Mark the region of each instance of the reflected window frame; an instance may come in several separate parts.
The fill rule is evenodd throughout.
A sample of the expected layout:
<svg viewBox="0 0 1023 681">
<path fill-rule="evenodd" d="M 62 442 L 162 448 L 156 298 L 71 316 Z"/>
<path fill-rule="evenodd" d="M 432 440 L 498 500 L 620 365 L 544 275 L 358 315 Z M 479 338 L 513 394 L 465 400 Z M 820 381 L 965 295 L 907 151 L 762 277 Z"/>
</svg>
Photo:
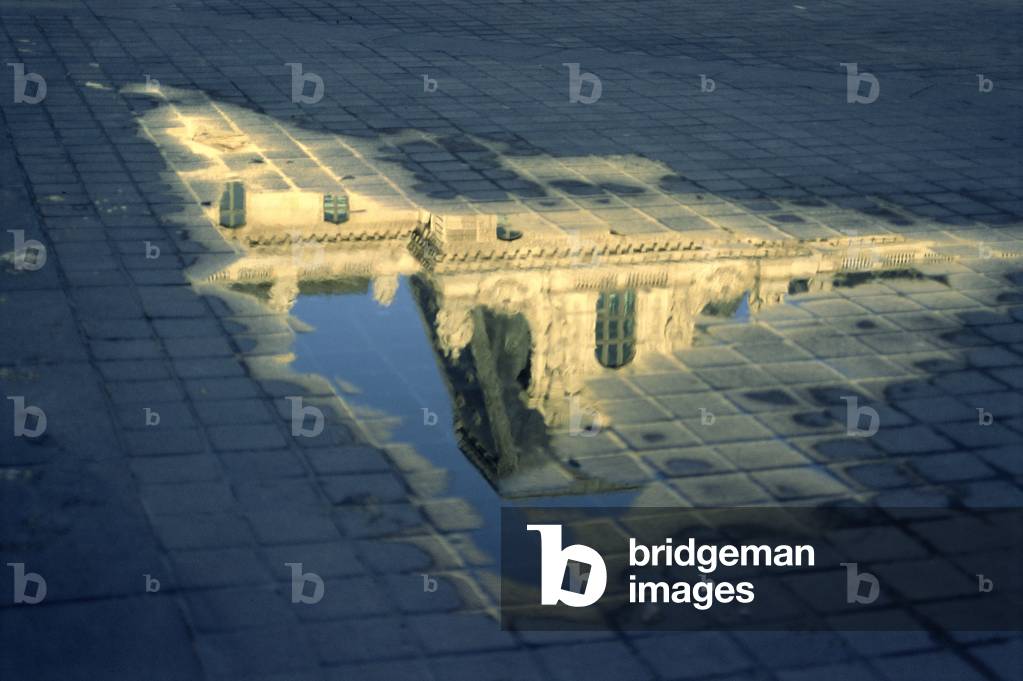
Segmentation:
<svg viewBox="0 0 1023 681">
<path fill-rule="evenodd" d="M 616 369 L 627 365 L 635 358 L 636 348 L 636 292 L 634 288 L 599 292 L 596 304 L 596 316 L 594 336 L 595 342 L 595 355 L 599 364 L 606 368 Z"/>
</svg>

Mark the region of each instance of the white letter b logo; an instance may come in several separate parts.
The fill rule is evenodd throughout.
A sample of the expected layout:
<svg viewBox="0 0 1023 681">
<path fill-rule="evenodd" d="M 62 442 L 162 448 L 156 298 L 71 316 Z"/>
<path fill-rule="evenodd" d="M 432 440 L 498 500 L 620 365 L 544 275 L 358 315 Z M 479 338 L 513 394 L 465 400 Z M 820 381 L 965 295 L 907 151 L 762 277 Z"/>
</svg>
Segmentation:
<svg viewBox="0 0 1023 681">
<path fill-rule="evenodd" d="M 593 604 L 604 594 L 607 581 L 606 565 L 600 555 L 594 549 L 578 543 L 562 549 L 562 525 L 538 525 L 526 525 L 526 530 L 539 532 L 541 541 L 541 605 L 557 605 L 560 601 L 571 607 L 585 607 Z M 565 573 L 569 568 L 569 560 L 590 565 L 589 573 L 584 590 L 580 593 L 562 588 Z"/>
</svg>

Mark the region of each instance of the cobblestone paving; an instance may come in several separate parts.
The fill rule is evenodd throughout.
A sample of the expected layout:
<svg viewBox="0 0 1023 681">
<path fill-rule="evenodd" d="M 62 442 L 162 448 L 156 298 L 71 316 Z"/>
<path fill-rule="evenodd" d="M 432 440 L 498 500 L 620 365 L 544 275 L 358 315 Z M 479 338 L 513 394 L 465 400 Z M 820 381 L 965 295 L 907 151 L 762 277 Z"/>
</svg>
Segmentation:
<svg viewBox="0 0 1023 681">
<path fill-rule="evenodd" d="M 991 255 L 1022 251 L 1020 12 L 1009 4 L 936 2 L 923 9 L 896 3 L 527 3 L 145 2 L 0 0 L 2 263 L 0 286 L 0 377 L 6 421 L 19 412 L 12 395 L 46 411 L 44 436 L 0 438 L 0 677 L 7 679 L 429 679 L 994 680 L 1023 679 L 1021 638 L 997 633 L 517 633 L 498 629 L 495 566 L 467 538 L 479 511 L 444 487 L 444 473 L 407 450 L 372 446 L 368 424 L 337 396 L 329 377 L 294 374 L 281 359 L 294 349 L 294 321 L 248 297 L 192 282 L 189 272 L 208 272 L 239 257 L 208 220 L 220 184 L 201 174 L 216 158 L 237 173 L 256 163 L 263 187 L 323 190 L 340 181 L 371 197 L 439 211 L 566 213 L 579 210 L 632 234 L 657 229 L 792 239 L 881 233 L 934 242 L 959 261 L 921 270 L 932 278 L 874 280 L 817 293 L 765 312 L 755 324 L 703 318 L 693 347 L 594 386 L 614 421 L 607 453 L 588 441 L 579 465 L 641 485 L 651 499 L 677 504 L 806 502 L 869 498 L 898 505 L 950 498 L 965 503 L 1021 506 L 1021 318 L 1018 261 Z M 885 427 L 870 441 L 838 438 L 834 396 L 811 388 L 838 384 L 880 409 Z M 46 578 L 46 599 L 37 605 L 11 602 L 12 562 Z M 880 78 L 880 97 L 871 104 L 847 104 L 846 62 Z M 289 398 L 299 396 L 327 417 L 321 437 L 294 437 Z M 293 603 L 291 562 L 323 578 L 324 598 L 315 605 Z M 570 102 L 568 62 L 600 79 L 602 93 L 594 103 Z M 11 101 L 16 67 L 46 78 L 46 98 L 37 104 Z M 294 102 L 291 63 L 323 80 L 323 98 L 315 103 Z M 186 120 L 210 132 L 214 152 L 181 148 L 173 133 Z M 47 250 L 41 268 L 17 266 L 16 238 L 38 240 Z M 260 149 L 231 149 L 230 135 L 242 132 Z M 968 429 L 979 407 L 998 423 Z M 700 423 L 700 406 L 716 414 L 714 428 Z"/>
</svg>

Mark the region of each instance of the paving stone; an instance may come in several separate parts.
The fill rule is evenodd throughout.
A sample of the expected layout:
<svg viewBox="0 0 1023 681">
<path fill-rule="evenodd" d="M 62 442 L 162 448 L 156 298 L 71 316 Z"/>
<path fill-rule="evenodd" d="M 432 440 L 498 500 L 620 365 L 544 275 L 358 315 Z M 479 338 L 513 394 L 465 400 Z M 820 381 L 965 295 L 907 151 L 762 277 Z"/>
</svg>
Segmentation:
<svg viewBox="0 0 1023 681">
<path fill-rule="evenodd" d="M 753 663 L 749 656 L 734 642 L 726 635 L 720 632 L 691 632 L 684 636 L 674 635 L 657 635 L 636 640 L 634 645 L 644 659 L 662 678 L 679 678 L 683 679 L 700 678 L 733 672 L 751 668 Z M 679 652 L 684 652 L 685 664 L 679 664 Z"/>
<path fill-rule="evenodd" d="M 383 453 L 370 447 L 357 446 L 318 449 L 306 451 L 305 455 L 315 470 L 321 474 L 339 474 L 386 471 L 390 469 L 390 463 Z"/>
<path fill-rule="evenodd" d="M 368 499 L 381 502 L 392 502 L 404 500 L 408 496 L 408 491 L 399 478 L 391 474 L 371 474 L 336 476 L 322 478 L 320 484 L 330 502 L 334 504 L 342 504 L 363 503 Z"/>
<path fill-rule="evenodd" d="M 970 681 L 983 679 L 985 677 L 961 659 L 956 657 L 950 653 L 931 653 L 878 659 L 875 663 L 885 678 L 894 681 L 898 679 L 906 679 L 921 674 L 937 681 L 942 680 Z"/>
<path fill-rule="evenodd" d="M 488 616 L 464 614 L 456 619 L 440 614 L 410 616 L 407 621 L 410 628 L 415 634 L 426 650 L 436 653 L 469 652 L 510 648 L 515 647 L 515 641 L 511 634 L 492 626 L 493 622 Z"/>
<path fill-rule="evenodd" d="M 127 381 L 141 381 L 171 378 L 171 373 L 166 363 L 159 360 L 124 360 L 122 361 L 99 361 L 95 363 L 100 372 L 105 379 L 112 382 Z"/>
<path fill-rule="evenodd" d="M 347 664 L 330 668 L 327 678 L 333 681 L 346 681 L 354 678 L 366 681 L 390 681 L 397 678 L 408 679 L 415 679 L 419 681 L 434 681 L 440 678 L 447 678 L 434 676 L 427 665 L 426 660 L 414 659 L 404 660 L 377 660 L 369 663 Z M 455 658 L 455 664 L 459 664 L 463 658 Z M 454 665 L 449 665 L 444 669 L 451 669 Z"/>
<path fill-rule="evenodd" d="M 252 531 L 241 517 L 222 513 L 195 514 L 187 513 L 177 513 L 170 515 L 152 515 L 151 520 L 155 533 L 164 547 L 170 550 L 179 549 L 207 549 L 240 547 L 249 545 L 252 541 Z"/>
<path fill-rule="evenodd" d="M 419 645 L 410 622 L 406 619 L 392 618 L 362 618 L 358 620 L 311 624 L 305 627 L 321 660 L 329 665 L 384 659 L 412 658 L 418 653 Z M 425 632 L 434 636 L 437 632 Z"/>
<path fill-rule="evenodd" d="M 572 657 L 557 659 L 558 648 L 549 648 L 541 652 L 541 657 L 554 678 L 561 680 L 572 680 L 589 678 L 600 679 L 626 678 L 639 680 L 656 678 L 647 665 L 618 642 L 605 642 L 582 645 L 569 646 L 564 649 L 573 653 Z"/>
<path fill-rule="evenodd" d="M 239 450 L 277 449 L 286 447 L 286 441 L 277 426 L 270 424 L 246 424 L 244 425 L 232 425 L 210 426 L 206 430 L 210 440 L 217 449 L 222 451 Z M 202 412 L 203 406 L 198 406 L 197 411 Z"/>
<path fill-rule="evenodd" d="M 244 629 L 228 632 L 203 635 L 196 643 L 196 648 L 204 667 L 215 678 L 236 678 L 278 672 L 288 674 L 316 667 L 316 659 L 312 650 L 297 628 L 274 623 L 258 628 Z"/>
<path fill-rule="evenodd" d="M 141 486 L 140 493 L 143 503 L 150 514 L 183 513 L 205 513 L 226 510 L 235 503 L 229 488 L 221 482 L 188 482 L 184 483 L 153 484 Z"/>
<path fill-rule="evenodd" d="M 38 609 L 21 607 L 0 609 L 0 623 L 10 646 L 0 665 L 6 678 L 64 678 L 70 664 L 78 674 L 98 678 L 120 674 L 163 681 L 196 679 L 202 674 L 183 617 L 171 597 L 155 594 L 143 596 L 73 603 L 54 603 Z M 69 640 L 78 641 L 77 645 L 68 645 Z M 139 627 L 138 622 L 146 622 L 146 626 Z"/>
<path fill-rule="evenodd" d="M 293 510 L 326 509 L 327 505 L 314 484 L 307 480 L 252 480 L 238 481 L 233 485 L 234 493 L 241 507 L 252 509 L 289 509 Z"/>
<path fill-rule="evenodd" d="M 780 500 L 803 499 L 813 497 L 838 495 L 848 493 L 848 487 L 824 471 L 805 468 L 786 468 L 756 472 L 751 474 L 752 478 L 761 485 L 776 499 Z"/>
<path fill-rule="evenodd" d="M 196 401 L 238 399 L 261 397 L 258 390 L 250 380 L 241 378 L 204 378 L 185 380 L 185 388 L 191 398 Z"/>
<path fill-rule="evenodd" d="M 218 458 L 226 475 L 235 481 L 258 480 L 273 480 L 287 478 L 305 477 L 309 472 L 297 454 L 287 450 L 256 450 L 254 451 L 232 451 L 219 453 Z"/>
<path fill-rule="evenodd" d="M 749 477 L 740 473 L 733 474 L 711 475 L 691 478 L 683 478 L 672 481 L 672 485 L 688 500 L 696 506 L 714 506 L 741 505 L 766 502 L 771 499 L 767 492 Z"/>
<path fill-rule="evenodd" d="M 404 532 L 409 532 L 422 527 L 424 520 L 420 510 L 409 503 L 377 505 L 365 507 L 342 507 L 335 511 L 334 518 L 345 535 L 358 538 L 390 536 Z"/>
<path fill-rule="evenodd" d="M 382 586 L 378 584 L 374 578 L 368 577 L 325 580 L 322 599 L 315 603 L 306 604 L 300 603 L 292 605 L 294 614 L 300 619 L 306 621 L 340 620 L 366 617 L 386 614 L 392 611 L 394 606 Z"/>
<path fill-rule="evenodd" d="M 669 395 L 704 390 L 708 389 L 707 384 L 694 375 L 686 373 L 667 375 L 650 375 L 636 376 L 631 379 L 642 391 L 652 395 Z"/>
<path fill-rule="evenodd" d="M 196 454 L 188 455 L 136 458 L 130 462 L 131 470 L 139 481 L 143 483 L 172 483 L 216 480 L 220 478 L 221 473 L 215 459 L 205 455 Z"/>
<path fill-rule="evenodd" d="M 311 571 L 325 579 L 355 576 L 364 576 L 368 570 L 357 556 L 350 542 L 340 542 L 332 536 L 329 541 L 321 543 L 290 543 L 283 545 L 262 547 L 262 552 L 268 569 L 277 581 L 291 583 L 293 573 L 286 563 L 302 563 L 304 571 Z"/>
<path fill-rule="evenodd" d="M 288 510 L 267 510 L 265 511 L 250 511 L 246 515 L 256 538 L 262 544 L 300 544 L 331 541 L 338 539 L 338 531 L 327 515 L 313 512 L 299 512 Z"/>
<path fill-rule="evenodd" d="M 633 450 L 648 450 L 690 446 L 698 444 L 699 440 L 695 437 L 691 431 L 674 422 L 669 421 L 635 426 L 618 426 L 614 429 Z"/>
<path fill-rule="evenodd" d="M 148 430 L 129 431 L 124 434 L 125 445 L 129 454 L 133 456 L 152 456 L 186 454 L 204 451 L 205 447 L 200 431 L 193 429 L 170 429 L 159 432 Z"/>
<path fill-rule="evenodd" d="M 290 591 L 285 594 L 280 588 L 260 587 L 261 588 L 221 589 L 211 589 L 186 593 L 185 598 L 190 616 L 197 630 L 201 632 L 231 632 L 244 629 L 266 627 L 291 622 L 297 625 L 297 621 L 289 609 Z"/>
<path fill-rule="evenodd" d="M 255 552 L 247 548 L 216 548 L 189 550 L 176 550 L 170 554 L 181 585 L 187 588 L 203 588 L 253 585 L 265 583 L 269 576 Z"/>
<path fill-rule="evenodd" d="M 724 414 L 733 414 L 739 411 L 737 407 L 727 399 L 727 394 L 723 395 L 713 392 L 702 392 L 682 395 L 666 396 L 658 399 L 657 403 L 666 409 L 675 416 L 681 419 L 699 418 L 701 414 L 707 413 L 711 415 Z"/>
</svg>

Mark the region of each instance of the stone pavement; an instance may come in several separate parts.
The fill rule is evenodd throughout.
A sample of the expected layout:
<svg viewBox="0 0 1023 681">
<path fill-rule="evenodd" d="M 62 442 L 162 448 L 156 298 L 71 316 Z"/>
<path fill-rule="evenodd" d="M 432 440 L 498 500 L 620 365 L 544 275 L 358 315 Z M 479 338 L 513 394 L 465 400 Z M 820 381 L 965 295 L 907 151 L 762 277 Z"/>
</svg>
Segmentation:
<svg viewBox="0 0 1023 681">
<path fill-rule="evenodd" d="M 264 191 L 327 191 L 339 185 L 376 207 L 400 212 L 535 214 L 561 230 L 788 240 L 885 235 L 927 244 L 954 262 L 919 266 L 909 278 L 840 279 L 803 297 L 793 277 L 793 304 L 770 307 L 755 320 L 700 316 L 686 346 L 591 384 L 592 400 L 613 424 L 592 442 L 551 430 L 586 474 L 635 486 L 650 500 L 683 505 L 859 501 L 1021 505 L 1021 319 L 1018 260 L 1023 214 L 1020 156 L 1020 12 L 1007 4 L 934 2 L 925 11 L 895 3 L 556 3 L 149 2 L 0 0 L 1 93 L 20 93 L 15 63 L 46 79 L 46 97 L 36 104 L 0 96 L 0 194 L 3 208 L 0 361 L 5 420 L 45 413 L 45 432 L 34 439 L 4 429 L 0 445 L 0 595 L 11 592 L 17 564 L 46 578 L 46 599 L 36 605 L 0 598 L 0 677 L 7 679 L 772 679 L 1021 679 L 1021 638 L 995 633 L 505 633 L 495 623 L 498 589 L 493 559 L 473 544 L 471 531 L 486 514 L 446 484 L 446 471 L 408 448 L 383 446 L 375 421 L 339 397 L 332 376 L 298 374 L 287 366 L 301 325 L 277 307 L 205 281 L 247 254 L 211 221 L 224 179 L 242 177 Z M 835 384 L 879 408 L 885 427 L 870 441 L 841 438 L 835 393 L 813 388 Z M 849 103 L 845 62 L 877 77 L 881 95 L 871 103 Z M 291 563 L 324 581 L 318 604 L 293 603 Z M 296 435 L 290 418 L 297 399 L 325 415 L 324 430 L 313 438 Z M 17 239 L 38 240 L 46 259 L 20 259 Z M 579 64 L 579 101 L 572 102 L 567 64 Z M 971 422 L 979 408 L 998 421 L 982 430 Z M 715 429 L 701 423 L 699 407 L 715 413 Z M 297 97 L 291 63 L 307 76 Z M 867 80 L 856 96 L 872 98 Z"/>
</svg>

